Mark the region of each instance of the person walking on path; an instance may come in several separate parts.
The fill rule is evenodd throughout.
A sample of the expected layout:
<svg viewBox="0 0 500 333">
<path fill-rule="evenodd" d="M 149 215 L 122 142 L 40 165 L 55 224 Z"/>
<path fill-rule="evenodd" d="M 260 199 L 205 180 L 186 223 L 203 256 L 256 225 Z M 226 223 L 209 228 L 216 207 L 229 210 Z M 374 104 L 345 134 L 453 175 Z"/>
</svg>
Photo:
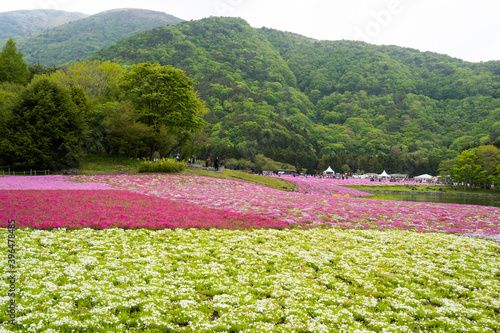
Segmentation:
<svg viewBox="0 0 500 333">
<path fill-rule="evenodd" d="M 210 166 L 210 156 L 208 156 L 206 160 L 206 168 L 209 168 Z"/>
</svg>

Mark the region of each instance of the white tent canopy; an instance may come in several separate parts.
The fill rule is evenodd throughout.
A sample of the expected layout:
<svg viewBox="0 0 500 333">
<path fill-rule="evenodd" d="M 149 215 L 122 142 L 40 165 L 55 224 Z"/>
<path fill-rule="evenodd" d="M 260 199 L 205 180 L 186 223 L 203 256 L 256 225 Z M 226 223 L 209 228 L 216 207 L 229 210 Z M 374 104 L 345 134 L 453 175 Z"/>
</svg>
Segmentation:
<svg viewBox="0 0 500 333">
<path fill-rule="evenodd" d="M 327 169 L 327 170 L 324 171 L 325 174 L 335 174 L 335 172 L 331 169 L 330 165 Z"/>
<path fill-rule="evenodd" d="M 389 178 L 390 177 L 389 174 L 387 174 L 385 170 L 380 174 L 379 173 L 378 177 L 382 177 Z"/>
<path fill-rule="evenodd" d="M 423 179 L 428 179 L 433 178 L 435 177 L 428 174 L 424 174 L 422 175 L 417 176 L 414 178 Z"/>
</svg>

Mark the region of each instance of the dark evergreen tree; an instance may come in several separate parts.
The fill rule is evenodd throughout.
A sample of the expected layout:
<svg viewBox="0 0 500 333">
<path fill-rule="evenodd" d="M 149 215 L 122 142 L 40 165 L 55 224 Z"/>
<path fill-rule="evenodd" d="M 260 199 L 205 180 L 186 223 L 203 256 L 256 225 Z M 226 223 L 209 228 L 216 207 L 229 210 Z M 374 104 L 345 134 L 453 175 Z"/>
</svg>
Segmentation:
<svg viewBox="0 0 500 333">
<path fill-rule="evenodd" d="M 53 169 L 57 170 L 78 166 L 80 155 L 80 145 L 84 135 L 84 127 L 83 114 L 72 99 L 69 91 L 46 78 L 42 77 L 33 81 L 20 96 L 19 100 L 14 106 L 2 127 L 2 138 L 0 145 L 1 164 L 15 168 Z"/>
</svg>

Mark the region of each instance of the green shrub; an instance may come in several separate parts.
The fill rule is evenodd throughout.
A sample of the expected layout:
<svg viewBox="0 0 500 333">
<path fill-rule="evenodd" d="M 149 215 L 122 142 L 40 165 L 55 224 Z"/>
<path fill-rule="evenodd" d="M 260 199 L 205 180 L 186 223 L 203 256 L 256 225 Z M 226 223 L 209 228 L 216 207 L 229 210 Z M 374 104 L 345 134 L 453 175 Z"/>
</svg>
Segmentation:
<svg viewBox="0 0 500 333">
<path fill-rule="evenodd" d="M 238 160 L 234 158 L 230 158 L 224 161 L 224 163 L 225 168 L 226 168 L 234 170 L 251 170 L 254 168 L 254 164 L 250 161 L 241 158 Z"/>
<path fill-rule="evenodd" d="M 160 172 L 169 173 L 180 172 L 184 170 L 184 163 L 180 162 L 177 162 L 173 159 L 164 159 L 157 161 L 142 161 L 139 167 L 139 172 Z"/>
</svg>

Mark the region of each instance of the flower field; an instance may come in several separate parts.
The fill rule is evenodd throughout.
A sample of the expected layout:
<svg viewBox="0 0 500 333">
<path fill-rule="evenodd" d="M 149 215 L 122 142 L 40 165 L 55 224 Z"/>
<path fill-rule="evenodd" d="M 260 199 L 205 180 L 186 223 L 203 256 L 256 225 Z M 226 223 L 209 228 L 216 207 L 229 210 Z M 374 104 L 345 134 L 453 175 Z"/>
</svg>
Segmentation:
<svg viewBox="0 0 500 333">
<path fill-rule="evenodd" d="M 500 328 L 500 275 L 499 244 L 488 241 L 443 234 L 421 234 L 404 231 L 371 231 L 331 229 L 289 230 L 204 230 L 200 229 L 126 230 L 114 228 L 99 230 L 85 229 L 70 231 L 61 228 L 50 231 L 23 229 L 17 231 L 20 247 L 19 294 L 17 320 L 11 331 L 42 332 L 82 331 L 89 332 L 231 332 L 498 332 Z M 3 281 L 0 287 L 4 291 L 7 284 Z M 7 264 L 1 260 L 2 271 Z"/>
<path fill-rule="evenodd" d="M 116 176 L 96 176 L 82 178 L 88 181 L 92 181 L 133 192 L 164 198 L 181 202 L 198 204 L 236 213 L 252 213 L 299 226 L 323 225 L 347 228 L 382 229 L 403 229 L 427 232 L 471 233 L 500 234 L 500 208 L 464 205 L 375 200 L 329 195 L 333 187 L 327 182 L 324 190 L 317 189 L 318 184 L 312 184 L 317 188 L 310 193 L 299 193 L 285 192 L 264 187 L 230 180 L 174 175 L 147 175 L 135 176 L 120 175 Z M 343 194 L 357 195 L 360 191 L 345 188 Z"/>
<path fill-rule="evenodd" d="M 184 203 L 125 191 L 113 190 L 98 191 L 86 190 L 32 190 L 14 191 L 0 191 L 0 201 L 7 203 L 0 207 L 0 216 L 4 228 L 9 218 L 18 221 L 18 227 L 29 227 L 38 229 L 67 228 L 71 229 L 86 228 L 101 229 L 114 227 L 132 229 L 146 228 L 151 229 L 178 228 L 281 228 L 288 227 L 289 223 L 273 220 L 254 214 L 244 214 L 218 210 L 204 206 Z"/>
<path fill-rule="evenodd" d="M 17 306 L 15 324 L 6 324 L 9 282 L 6 277 L 0 280 L 0 332 L 378 332 L 500 332 L 500 243 L 461 235 L 500 235 L 500 208 L 447 204 L 438 204 L 362 199 L 363 193 L 316 179 L 296 178 L 297 192 L 285 192 L 231 180 L 192 176 L 151 174 L 138 176 L 122 175 L 88 176 L 0 177 L 0 269 L 7 272 L 7 219 L 16 219 Z"/>
</svg>

